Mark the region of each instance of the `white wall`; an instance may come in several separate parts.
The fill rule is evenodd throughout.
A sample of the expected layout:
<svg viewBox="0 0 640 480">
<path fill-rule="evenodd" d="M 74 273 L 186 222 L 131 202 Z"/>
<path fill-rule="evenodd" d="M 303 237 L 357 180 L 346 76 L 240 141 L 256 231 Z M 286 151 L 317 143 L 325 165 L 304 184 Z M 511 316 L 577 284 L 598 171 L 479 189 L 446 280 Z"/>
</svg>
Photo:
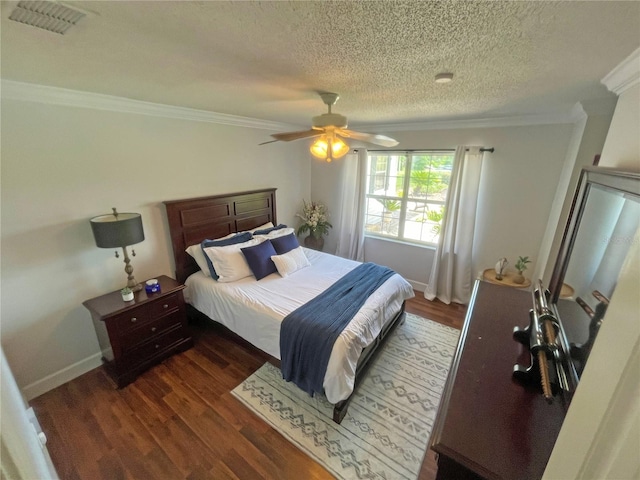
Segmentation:
<svg viewBox="0 0 640 480">
<path fill-rule="evenodd" d="M 603 151 L 599 165 L 613 167 L 623 170 L 640 171 L 640 136 L 640 81 L 620 94 Z"/>
<path fill-rule="evenodd" d="M 499 257 L 507 256 L 512 266 L 519 255 L 528 256 L 534 261 L 529 266 L 529 272 L 533 271 L 559 176 L 572 134 L 572 124 L 564 124 L 460 129 L 386 132 L 400 142 L 397 149 L 452 149 L 459 145 L 477 145 L 495 148 L 495 153 L 485 153 L 480 191 L 473 273 L 493 266 Z M 433 256 L 433 250 L 369 238 L 365 241 L 365 260 L 390 266 L 420 288 L 427 282 Z M 314 200 L 324 199 L 332 212 L 339 212 L 340 192 L 331 191 L 327 186 L 339 184 L 341 159 L 332 163 L 312 162 L 311 170 L 312 178 L 311 194 Z M 336 229 L 334 228 L 326 243 L 326 250 L 335 249 Z M 599 148 L 594 153 L 600 153 Z"/>
<path fill-rule="evenodd" d="M 538 252 L 538 263 L 532 274 L 532 279 L 543 279 L 545 285 L 549 284 L 555 261 L 560 249 L 560 245 L 564 231 L 564 226 L 567 222 L 575 191 L 582 167 L 593 165 L 595 155 L 601 153 L 603 146 L 613 114 L 613 105 L 607 113 L 597 112 L 584 112 L 581 105 L 579 105 L 584 117 L 576 122 L 571 142 L 558 183 L 555 195 L 541 246 Z"/>
<path fill-rule="evenodd" d="M 136 279 L 142 280 L 164 274 L 174 276 L 174 265 L 162 201 L 271 187 L 277 187 L 278 221 L 292 224 L 301 198 L 310 198 L 310 175 L 309 156 L 304 145 L 276 143 L 258 147 L 259 143 L 269 138 L 271 131 L 162 117 L 47 104 L 2 98 L 2 164 L 1 187 L 2 205 L 1 326 L 2 344 L 17 381 L 29 398 L 100 364 L 99 349 L 89 312 L 81 305 L 84 300 L 121 288 L 127 282 L 122 257 L 114 259 L 114 250 L 96 248 L 89 224 L 90 217 L 110 212 L 112 207 L 142 214 L 146 240 L 134 247 L 137 254 L 132 260 Z"/>
<path fill-rule="evenodd" d="M 637 479 L 640 474 L 640 460 L 637 453 L 640 448 L 640 377 L 637 370 L 640 355 L 640 233 L 636 233 L 602 325 L 552 453 L 543 478 L 548 479 L 614 479 Z M 640 173 L 640 48 L 605 78 L 608 87 L 620 94 L 600 161 L 601 166 Z M 622 91 L 612 88 L 611 85 L 622 85 Z"/>
</svg>

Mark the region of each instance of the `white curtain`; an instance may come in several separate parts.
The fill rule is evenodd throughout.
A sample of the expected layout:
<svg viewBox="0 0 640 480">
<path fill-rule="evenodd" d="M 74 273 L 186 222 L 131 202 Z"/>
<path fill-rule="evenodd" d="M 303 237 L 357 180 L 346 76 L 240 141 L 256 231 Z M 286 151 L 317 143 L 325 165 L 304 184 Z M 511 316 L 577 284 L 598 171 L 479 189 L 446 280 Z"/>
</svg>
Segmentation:
<svg viewBox="0 0 640 480">
<path fill-rule="evenodd" d="M 365 197 L 367 161 L 367 149 L 359 149 L 355 152 L 348 154 L 344 160 L 342 180 L 342 197 L 340 221 L 336 255 L 359 261 L 364 261 L 364 231 Z"/>
<path fill-rule="evenodd" d="M 454 164 L 447 195 L 445 213 L 443 217 L 440 237 L 427 287 L 424 293 L 425 298 L 432 300 L 436 298 L 447 304 L 452 302 L 465 304 L 469 302 L 472 282 L 472 254 L 478 195 L 483 155 L 479 147 L 458 146 L 455 153 Z"/>
</svg>

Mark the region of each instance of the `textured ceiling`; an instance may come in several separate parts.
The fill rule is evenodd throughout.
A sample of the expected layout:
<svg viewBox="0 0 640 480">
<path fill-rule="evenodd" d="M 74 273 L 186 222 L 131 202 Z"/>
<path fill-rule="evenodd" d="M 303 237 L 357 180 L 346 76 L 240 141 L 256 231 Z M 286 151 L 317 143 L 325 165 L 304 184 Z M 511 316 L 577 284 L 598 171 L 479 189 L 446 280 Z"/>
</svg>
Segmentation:
<svg viewBox="0 0 640 480">
<path fill-rule="evenodd" d="M 417 1 L 402 2 L 380 1 L 231 2 L 189 1 L 99 1 L 65 2 L 90 14 L 63 36 L 7 20 L 16 3 L 2 1 L 1 66 L 2 78 L 300 125 L 309 125 L 312 116 L 326 111 L 315 91 L 336 91 L 342 96 L 334 110 L 348 116 L 351 126 L 528 115 L 567 113 L 577 101 L 590 102 L 615 98 L 599 81 L 640 45 L 640 1 L 615 2 Z M 451 84 L 437 84 L 432 80 L 438 72 L 453 72 L 456 76 Z"/>
</svg>

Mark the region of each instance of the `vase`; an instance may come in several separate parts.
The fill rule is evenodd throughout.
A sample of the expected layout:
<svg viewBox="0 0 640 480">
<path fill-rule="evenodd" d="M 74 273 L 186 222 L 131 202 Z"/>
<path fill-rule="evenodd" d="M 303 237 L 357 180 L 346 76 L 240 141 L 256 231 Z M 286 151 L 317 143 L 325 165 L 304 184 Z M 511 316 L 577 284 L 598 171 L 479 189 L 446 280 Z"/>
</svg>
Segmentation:
<svg viewBox="0 0 640 480">
<path fill-rule="evenodd" d="M 496 275 L 495 276 L 496 280 L 500 280 L 499 281 L 503 279 L 503 275 L 505 274 L 508 263 L 507 259 L 503 257 L 496 263 L 495 267 L 495 271 Z"/>
<path fill-rule="evenodd" d="M 517 284 L 523 284 L 525 280 L 525 277 L 521 274 L 519 273 L 515 275 L 513 279 L 513 282 Z"/>
<path fill-rule="evenodd" d="M 304 240 L 304 246 L 308 248 L 320 251 L 322 251 L 324 244 L 324 239 L 322 236 L 318 237 L 316 237 L 310 234 Z"/>
</svg>

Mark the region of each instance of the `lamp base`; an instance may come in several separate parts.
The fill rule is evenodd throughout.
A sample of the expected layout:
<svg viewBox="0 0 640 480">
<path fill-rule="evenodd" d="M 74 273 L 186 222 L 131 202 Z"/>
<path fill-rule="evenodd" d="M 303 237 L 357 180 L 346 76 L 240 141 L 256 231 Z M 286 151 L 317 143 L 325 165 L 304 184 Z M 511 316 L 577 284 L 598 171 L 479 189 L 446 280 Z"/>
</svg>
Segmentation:
<svg viewBox="0 0 640 480">
<path fill-rule="evenodd" d="M 133 286 L 129 287 L 133 292 L 137 292 L 142 290 L 143 288 L 142 284 L 139 283 Z"/>
</svg>

